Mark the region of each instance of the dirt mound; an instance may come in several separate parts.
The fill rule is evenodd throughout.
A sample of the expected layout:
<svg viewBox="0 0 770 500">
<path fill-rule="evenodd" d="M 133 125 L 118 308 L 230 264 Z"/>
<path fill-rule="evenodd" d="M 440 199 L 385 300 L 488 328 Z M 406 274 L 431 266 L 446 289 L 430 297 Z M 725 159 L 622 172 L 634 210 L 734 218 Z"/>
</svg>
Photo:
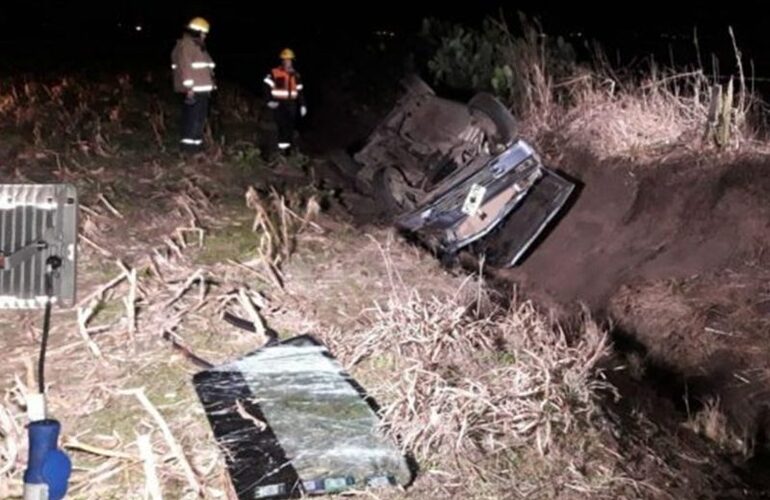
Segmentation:
<svg viewBox="0 0 770 500">
<path fill-rule="evenodd" d="M 770 193 L 770 167 L 759 160 L 716 166 L 683 161 L 642 170 L 625 165 L 601 164 L 584 155 L 575 155 L 575 168 L 565 161 L 565 171 L 583 183 L 574 204 L 559 223 L 519 268 L 503 271 L 501 275 L 526 284 L 528 288 L 549 296 L 559 303 L 585 302 L 593 309 L 604 310 L 608 301 L 621 285 L 641 279 L 652 280 L 689 277 L 749 261 L 770 244 L 770 205 L 765 201 Z"/>
<path fill-rule="evenodd" d="M 624 359 L 631 390 L 620 391 L 638 403 L 666 400 L 670 402 L 666 417 L 710 439 L 753 481 L 753 468 L 768 450 L 770 387 L 770 258 L 766 251 L 770 246 L 770 163 L 761 158 L 714 162 L 680 160 L 645 169 L 599 163 L 584 155 L 567 155 L 574 163 L 564 162 L 568 173 L 583 183 L 572 207 L 519 268 L 494 272 L 498 278 L 520 283 L 526 293 L 538 297 L 567 317 L 581 302 L 607 319 L 616 331 L 616 346 Z M 647 386 L 649 394 L 636 397 L 633 391 Z M 757 490 L 768 491 L 764 483 Z"/>
</svg>

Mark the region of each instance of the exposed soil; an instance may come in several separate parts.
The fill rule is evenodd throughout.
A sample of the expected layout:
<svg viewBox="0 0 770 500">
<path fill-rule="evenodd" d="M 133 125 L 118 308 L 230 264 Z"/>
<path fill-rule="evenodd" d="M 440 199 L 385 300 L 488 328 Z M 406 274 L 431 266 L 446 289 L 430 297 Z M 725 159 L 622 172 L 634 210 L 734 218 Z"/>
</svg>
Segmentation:
<svg viewBox="0 0 770 500">
<path fill-rule="evenodd" d="M 768 489 L 762 471 L 768 425 L 767 408 L 770 394 L 768 325 L 770 264 L 765 253 L 770 243 L 769 166 L 764 159 L 680 160 L 640 169 L 626 164 L 600 164 L 584 154 L 566 154 L 565 169 L 583 185 L 571 209 L 518 269 L 496 271 L 496 277 L 522 284 L 523 289 L 563 315 L 569 315 L 581 303 L 613 325 L 618 351 L 640 369 L 629 380 L 615 379 L 625 397 L 651 410 L 659 422 L 689 421 L 709 403 L 726 416 L 725 430 L 694 429 L 718 444 L 718 448 L 738 466 L 743 478 L 755 486 L 749 496 L 766 496 Z"/>
<path fill-rule="evenodd" d="M 642 169 L 626 165 L 597 164 L 587 155 L 574 155 L 574 167 L 565 170 L 583 184 L 574 204 L 554 230 L 519 268 L 503 272 L 506 276 L 527 284 L 528 288 L 544 292 L 561 304 L 585 301 L 593 310 L 602 310 L 622 285 L 640 280 L 678 279 L 744 265 L 754 260 L 770 242 L 770 207 L 764 202 L 770 190 L 769 168 L 759 160 L 717 165 L 683 161 Z"/>
<path fill-rule="evenodd" d="M 768 278 L 770 267 L 765 253 L 770 243 L 770 206 L 765 202 L 770 191 L 769 169 L 763 159 L 716 162 L 681 161 L 648 169 L 596 164 L 584 157 L 570 173 L 585 184 L 573 207 L 520 268 L 498 273 L 568 309 L 580 302 L 601 313 L 641 344 L 649 361 L 667 366 L 686 381 L 694 405 L 710 397 L 721 399 L 721 407 L 737 424 L 737 433 L 750 455 L 753 441 L 764 433 L 768 388 Z"/>
</svg>

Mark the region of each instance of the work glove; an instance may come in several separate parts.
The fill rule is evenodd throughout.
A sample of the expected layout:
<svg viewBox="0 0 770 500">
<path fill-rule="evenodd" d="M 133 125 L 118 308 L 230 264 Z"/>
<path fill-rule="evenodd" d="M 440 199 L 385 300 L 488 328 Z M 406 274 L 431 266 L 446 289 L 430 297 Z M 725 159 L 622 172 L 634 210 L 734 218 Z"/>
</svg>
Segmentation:
<svg viewBox="0 0 770 500">
<path fill-rule="evenodd" d="M 277 109 L 279 105 L 280 104 L 276 101 L 269 101 L 267 104 L 268 108 L 273 109 Z"/>
<path fill-rule="evenodd" d="M 300 109 L 300 113 L 301 117 L 304 117 L 307 113 L 307 107 L 303 105 Z"/>
</svg>

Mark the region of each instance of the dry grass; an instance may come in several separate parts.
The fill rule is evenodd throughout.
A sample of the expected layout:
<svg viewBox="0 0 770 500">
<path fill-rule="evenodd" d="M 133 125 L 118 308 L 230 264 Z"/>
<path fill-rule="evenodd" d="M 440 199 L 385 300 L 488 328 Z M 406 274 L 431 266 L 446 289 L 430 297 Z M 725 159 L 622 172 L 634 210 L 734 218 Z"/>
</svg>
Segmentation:
<svg viewBox="0 0 770 500">
<path fill-rule="evenodd" d="M 661 68 L 652 60 L 647 68 L 626 70 L 612 66 L 597 43 L 592 44 L 588 63 L 578 62 L 573 48 L 560 37 L 548 35 L 537 22 L 520 15 L 517 34 L 512 33 L 506 20 L 488 19 L 481 31 L 457 26 L 441 35 L 438 52 L 432 61 L 434 74 L 451 84 L 471 86 L 471 81 L 454 82 L 451 75 L 463 75 L 472 70 L 474 86 L 494 90 L 520 119 L 524 134 L 543 144 L 548 138 L 562 150 L 565 144 L 590 152 L 599 159 L 622 159 L 645 163 L 656 162 L 667 155 L 716 154 L 728 150 L 735 152 L 767 152 L 768 146 L 757 138 L 766 112 L 761 99 L 747 86 L 739 47 L 732 29 L 723 41 L 734 49 L 737 72 L 732 75 L 735 93 L 730 140 L 724 147 L 716 147 L 714 141 L 704 139 L 710 120 L 709 109 L 712 103 L 712 86 L 717 82 L 702 68 Z"/>
<path fill-rule="evenodd" d="M 598 364 L 609 351 L 606 335 L 589 319 L 581 331 L 570 337 L 546 320 L 528 301 L 504 309 L 491 301 L 484 286 L 470 282 L 454 293 L 423 294 L 404 284 L 387 255 L 382 255 L 393 284 L 390 296 L 366 314 L 363 328 L 325 333 L 325 340 L 353 373 L 372 383 L 367 388 L 382 405 L 383 427 L 408 452 L 413 453 L 424 470 L 415 488 L 418 495 L 433 498 L 482 498 L 504 496 L 548 498 L 615 498 L 640 490 L 652 491 L 628 478 L 615 458 L 601 447 L 601 433 L 609 431 L 598 407 L 599 398 L 613 393 L 613 388 L 603 380 Z"/>
<path fill-rule="evenodd" d="M 572 348 L 565 339 L 548 328 L 529 304 L 510 311 L 494 311 L 478 316 L 455 303 L 423 300 L 413 297 L 397 305 L 391 303 L 386 311 L 380 311 L 378 323 L 365 344 L 370 356 L 381 351 L 397 351 L 404 377 L 388 388 L 397 398 L 385 414 L 386 420 L 407 447 L 425 457 L 431 449 L 451 451 L 456 459 L 465 458 L 469 467 L 478 453 L 484 456 L 494 456 L 513 448 L 534 446 L 543 455 L 552 447 L 554 434 L 568 433 L 577 420 L 593 416 L 596 391 L 607 388 L 592 376 L 596 363 L 607 351 L 605 340 L 592 325 L 588 330 L 591 336 Z"/>
<path fill-rule="evenodd" d="M 153 471 L 166 498 L 207 498 L 229 498 L 229 484 L 223 462 L 189 380 L 196 369 L 195 356 L 219 363 L 259 346 L 265 339 L 251 334 L 235 332 L 219 319 L 225 308 L 247 318 L 249 311 L 264 314 L 275 309 L 283 292 L 275 279 L 299 233 L 319 228 L 311 219 L 317 215 L 317 201 L 312 194 L 266 197 L 247 207 L 244 199 L 232 200 L 226 184 L 192 171 L 187 163 L 168 163 L 160 176 L 154 167 L 134 168 L 130 182 L 124 182 L 111 166 L 100 167 L 98 185 L 88 184 L 81 192 L 83 238 L 79 249 L 79 305 L 71 311 L 56 311 L 48 360 L 49 403 L 52 414 L 63 422 L 63 445 L 71 452 L 75 465 L 71 486 L 71 498 L 142 498 L 146 483 L 153 490 L 153 478 L 145 475 Z M 21 375 L 37 353 L 39 318 L 33 313 L 5 313 L 0 324 L 0 341 L 6 362 L 0 369 L 0 499 L 19 494 L 26 453 L 24 398 L 33 381 Z M 212 233 L 247 222 L 253 208 L 278 221 L 270 234 L 265 226 L 236 233 L 232 247 L 258 249 L 270 241 L 271 255 L 281 255 L 281 260 L 255 259 L 243 263 L 243 255 L 227 252 L 204 264 L 200 258 Z M 87 167 L 67 169 L 68 180 L 79 182 L 94 175 Z M 137 212 L 136 206 L 150 207 Z"/>
<path fill-rule="evenodd" d="M 217 319 L 225 306 L 246 318 L 252 308 L 259 318 L 286 335 L 318 333 L 383 406 L 383 427 L 408 451 L 415 454 L 421 470 L 416 483 L 407 493 L 382 494 L 381 498 L 653 498 L 659 491 L 626 475 L 624 456 L 604 439 L 615 427 L 602 417 L 598 399 L 612 392 L 597 365 L 608 350 L 605 334 L 588 320 L 582 330 L 566 335 L 525 302 L 503 309 L 478 279 L 453 277 L 442 271 L 432 258 L 380 231 L 368 237 L 347 226 L 319 232 L 309 220 L 290 226 L 298 231 L 283 239 L 284 230 L 277 224 L 271 241 L 289 241 L 297 251 L 279 262 L 284 287 L 270 278 L 268 262 L 260 258 L 199 264 L 196 243 L 182 244 L 174 228 L 194 222 L 204 228 L 240 223 L 250 226 L 252 216 L 264 214 L 276 224 L 282 212 L 305 213 L 301 199 L 313 210 L 312 196 L 250 197 L 251 209 L 242 205 L 240 216 L 230 220 L 191 190 L 183 190 L 194 218 L 183 208 L 166 222 L 167 238 L 177 246 L 117 265 L 94 250 L 84 250 L 84 265 L 89 275 L 99 269 L 103 277 L 84 294 L 81 306 L 97 310 L 85 328 L 103 356 L 96 359 L 79 334 L 73 314 L 58 314 L 49 363 L 50 392 L 53 413 L 64 422 L 65 444 L 76 462 L 71 498 L 135 498 L 159 487 L 165 498 L 198 498 L 197 487 L 204 498 L 231 498 L 223 459 L 188 380 L 196 369 L 188 353 L 218 364 L 261 345 L 261 337 L 235 331 Z M 11 381 L 11 374 L 24 370 L 24 359 L 30 355 L 31 341 L 4 346 L 12 363 L 6 370 L 5 398 L 0 407 L 0 468 L 5 472 L 0 487 L 18 492 L 25 454 L 23 396 L 30 381 Z M 128 223 L 105 208 L 94 211 L 118 224 Z M 258 249 L 265 226 L 258 223 L 253 244 Z M 36 316 L 14 320 L 35 330 Z M 115 248 L 107 234 L 94 235 L 108 248 Z M 136 278 L 134 301 L 131 294 L 134 270 Z"/>
<path fill-rule="evenodd" d="M 751 152 L 762 151 L 767 148 L 758 139 L 757 129 L 748 117 L 757 110 L 759 102 L 742 87 L 743 108 L 733 109 L 732 140 L 723 150 L 705 138 L 711 103 L 711 82 L 702 71 L 687 72 L 663 71 L 653 66 L 643 79 L 620 78 L 612 71 L 595 72 L 584 70 L 560 83 L 541 81 L 532 83 L 543 87 L 539 93 L 555 95 L 546 105 L 533 108 L 525 118 L 525 129 L 536 138 L 549 132 L 555 134 L 574 148 L 588 150 L 599 159 L 624 159 L 643 164 L 657 161 L 666 156 L 677 155 L 718 153 L 726 149 L 735 152 Z"/>
<path fill-rule="evenodd" d="M 598 399 L 612 392 L 597 365 L 608 349 L 605 335 L 589 320 L 580 331 L 567 335 L 525 302 L 504 309 L 476 277 L 451 277 L 428 255 L 380 230 L 369 237 L 347 225 L 313 222 L 318 213 L 318 194 L 311 189 L 288 193 L 253 189 L 237 200 L 224 199 L 217 180 L 191 174 L 190 165 L 169 163 L 167 169 L 146 168 L 135 172 L 138 184 L 153 187 L 143 203 L 153 208 L 135 214 L 122 199 L 135 186 L 105 181 L 87 191 L 82 229 L 103 252 L 85 243 L 81 248 L 81 309 L 56 314 L 49 360 L 51 412 L 63 422 L 64 443 L 76 462 L 70 495 L 75 499 L 139 497 L 158 488 L 168 498 L 211 498 L 232 498 L 223 460 L 189 380 L 197 369 L 194 356 L 217 364 L 259 347 L 265 338 L 233 330 L 218 318 L 226 307 L 285 336 L 312 332 L 320 336 L 383 406 L 383 429 L 416 457 L 421 470 L 413 489 L 395 497 L 444 498 L 609 498 L 654 496 L 655 489 L 625 474 L 624 455 L 604 438 L 615 427 L 602 417 Z M 9 316 L 0 338 L 9 363 L 3 367 L 0 409 L 0 496 L 19 492 L 25 459 L 24 395 L 33 382 L 24 377 L 26 361 L 35 355 L 40 326 L 34 313 Z M 126 241 L 129 228 L 142 237 Z M 73 180 L 87 171 L 72 169 Z"/>
<path fill-rule="evenodd" d="M 641 84 L 638 88 L 630 91 L 617 91 L 612 81 L 606 80 L 600 85 L 587 85 L 582 89 L 573 89 L 579 96 L 564 117 L 564 131 L 573 146 L 587 147 L 602 158 L 615 157 L 629 157 L 637 160 L 656 153 L 667 153 L 676 147 L 699 147 L 708 115 L 708 83 L 701 73 L 657 78 Z"/>
<path fill-rule="evenodd" d="M 179 111 L 167 89 L 164 77 L 150 73 L 139 75 L 125 73 L 98 77 L 72 73 L 57 76 L 47 75 L 43 78 L 33 75 L 21 75 L 0 80 L 0 122 L 12 126 L 15 140 L 10 143 L 18 157 L 32 159 L 61 154 L 106 160 L 124 156 L 127 152 L 146 149 L 149 144 L 163 154 L 176 142 L 175 134 L 170 134 L 169 122 L 175 123 Z M 259 115 L 257 103 L 239 88 L 225 84 L 219 92 L 222 105 L 217 115 L 217 137 L 209 136 L 209 143 L 215 150 L 224 139 L 222 123 L 240 125 L 253 122 Z"/>
<path fill-rule="evenodd" d="M 160 156 L 131 170 L 131 181 L 122 176 L 126 166 L 105 161 L 127 152 L 118 136 L 129 130 L 131 80 L 123 78 L 114 89 L 108 115 L 94 104 L 105 90 L 65 79 L 48 86 L 16 83 L 0 96 L 0 119 L 17 121 L 25 133 L 25 146 L 13 159 L 15 167 L 38 157 L 57 159 L 56 171 L 44 173 L 82 186 L 81 302 L 77 310 L 56 312 L 49 359 L 50 403 L 54 415 L 63 421 L 65 442 L 77 466 L 71 484 L 72 498 L 135 498 L 160 489 L 166 498 L 232 498 L 223 460 L 190 383 L 196 356 L 217 364 L 260 346 L 265 338 L 232 330 L 218 319 L 225 307 L 286 334 L 318 333 L 383 405 L 383 428 L 418 459 L 422 472 L 411 496 L 422 498 L 474 497 L 607 498 L 653 496 L 654 489 L 624 474 L 624 454 L 604 445 L 606 434 L 615 428 L 602 417 L 598 399 L 613 392 L 598 366 L 608 349 L 606 337 L 590 320 L 568 336 L 526 302 L 502 308 L 481 283 L 447 276 L 430 257 L 402 244 L 382 249 L 383 233 L 367 238 L 349 226 L 330 233 L 312 221 L 320 209 L 316 194 L 250 190 L 232 207 L 221 183 L 200 173 L 228 167 L 207 157 L 195 165 Z M 19 493 L 25 458 L 24 396 L 33 382 L 23 375 L 36 350 L 39 333 L 38 316 L 25 313 L 2 317 L 0 341 L 7 363 L 0 368 L 0 497 Z M 148 140 L 163 151 L 166 112 L 158 105 L 145 122 Z M 250 109 L 236 105 L 236 114 L 247 116 Z M 73 123 L 61 128 L 50 127 L 51 121 Z M 72 108 L 72 97 L 86 104 Z M 84 162 L 91 157 L 105 165 Z"/>
<path fill-rule="evenodd" d="M 733 426 L 730 422 L 726 414 L 722 411 L 720 402 L 718 398 L 711 398 L 705 402 L 702 408 L 689 419 L 684 425 L 692 431 L 702 435 L 716 444 L 719 448 L 728 453 L 744 456 L 748 456 L 750 449 L 749 443 L 737 435 Z"/>
</svg>

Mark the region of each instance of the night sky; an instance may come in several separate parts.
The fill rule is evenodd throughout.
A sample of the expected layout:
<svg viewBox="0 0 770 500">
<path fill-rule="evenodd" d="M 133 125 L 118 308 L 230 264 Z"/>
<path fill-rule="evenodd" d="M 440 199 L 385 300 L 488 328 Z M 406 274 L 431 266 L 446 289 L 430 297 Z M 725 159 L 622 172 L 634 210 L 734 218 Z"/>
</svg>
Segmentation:
<svg viewBox="0 0 770 500">
<path fill-rule="evenodd" d="M 605 6 L 578 2 L 562 5 L 552 2 L 498 2 L 485 0 L 447 6 L 448 2 L 411 2 L 407 8 L 394 2 L 318 2 L 308 5 L 285 2 L 188 1 L 134 0 L 94 2 L 32 0 L 21 2 L 5 1 L 0 13 L 0 71 L 7 73 L 17 64 L 40 71 L 55 67 L 65 67 L 72 61 L 81 66 L 124 63 L 155 65 L 167 62 L 168 53 L 184 22 L 194 15 L 206 16 L 214 26 L 209 43 L 213 54 L 236 61 L 240 57 L 259 64 L 272 60 L 276 51 L 285 45 L 297 46 L 306 60 L 312 59 L 316 66 L 333 59 L 336 63 L 347 56 L 340 47 L 357 45 L 375 30 L 386 29 L 406 37 L 416 32 L 423 18 L 431 16 L 477 25 L 484 16 L 504 14 L 514 20 L 518 9 L 539 18 L 547 34 L 582 36 L 571 40 L 576 44 L 594 38 L 604 44 L 613 61 L 618 57 L 625 63 L 654 52 L 668 60 L 672 51 L 677 65 L 694 63 L 693 30 L 697 25 L 702 53 L 708 59 L 713 51 L 724 61 L 723 67 L 731 68 L 732 51 L 727 26 L 733 26 L 745 58 L 757 63 L 757 76 L 770 76 L 770 20 L 763 14 L 760 1 L 737 1 L 711 8 L 704 1 L 691 6 L 673 2 L 612 3 Z M 604 15 L 614 21 L 606 23 Z"/>
</svg>

